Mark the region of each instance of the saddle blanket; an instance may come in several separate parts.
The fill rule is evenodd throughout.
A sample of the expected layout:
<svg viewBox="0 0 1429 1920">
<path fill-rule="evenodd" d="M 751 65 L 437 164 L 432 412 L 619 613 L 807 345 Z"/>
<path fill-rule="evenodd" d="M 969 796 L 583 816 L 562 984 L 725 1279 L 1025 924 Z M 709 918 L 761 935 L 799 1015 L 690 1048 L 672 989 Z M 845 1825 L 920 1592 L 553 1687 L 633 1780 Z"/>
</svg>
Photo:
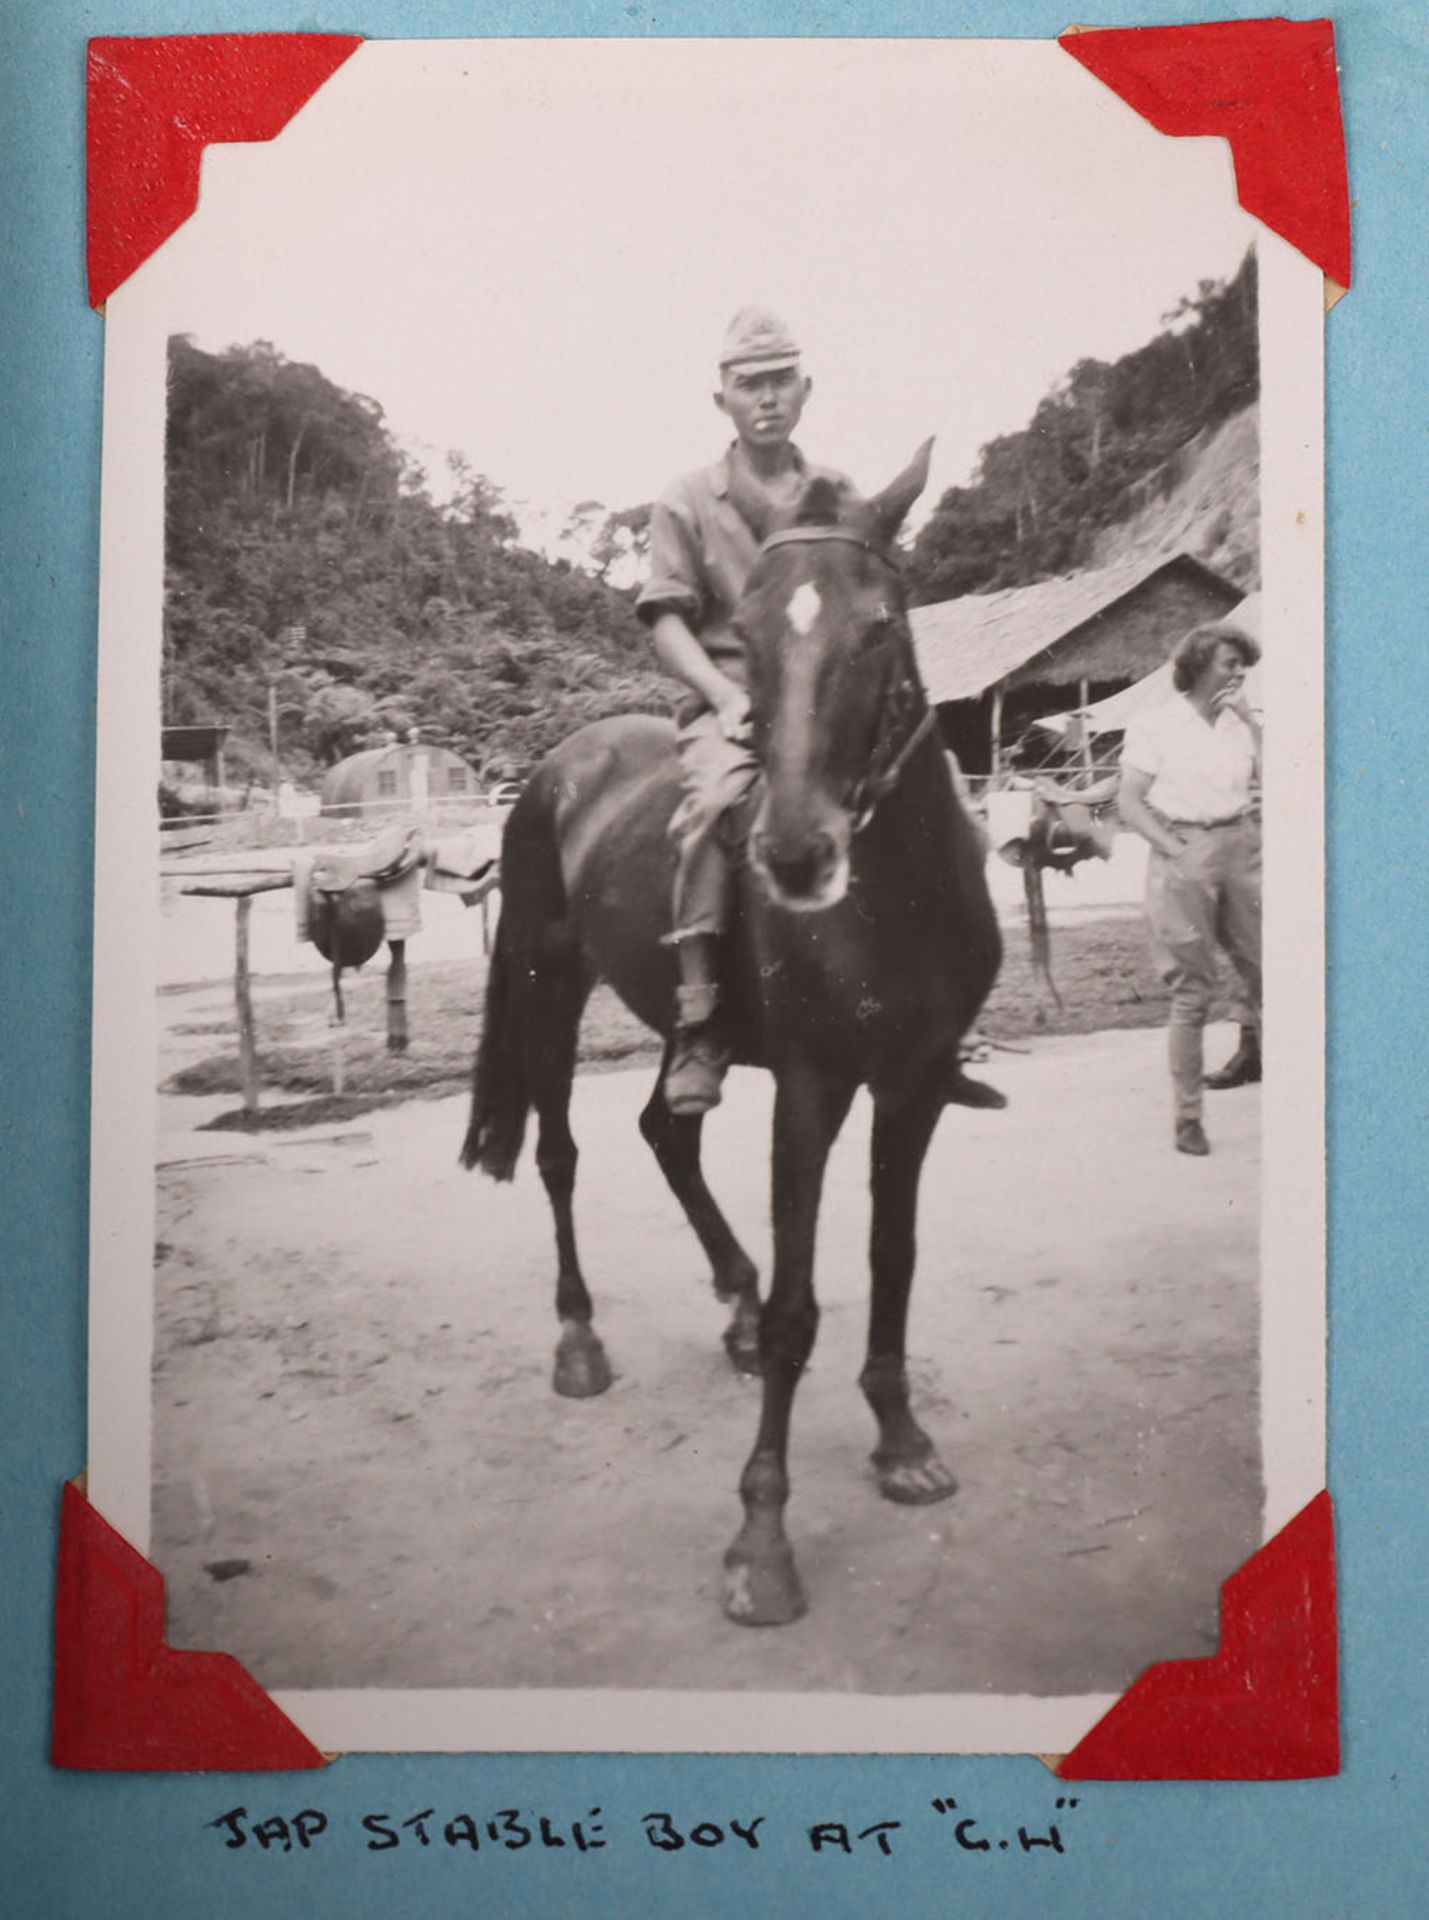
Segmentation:
<svg viewBox="0 0 1429 1920">
<path fill-rule="evenodd" d="M 456 894 L 468 906 L 476 904 L 498 884 L 501 831 L 499 827 L 478 824 L 457 833 L 428 841 L 426 848 L 426 886 L 431 890 Z"/>
</svg>

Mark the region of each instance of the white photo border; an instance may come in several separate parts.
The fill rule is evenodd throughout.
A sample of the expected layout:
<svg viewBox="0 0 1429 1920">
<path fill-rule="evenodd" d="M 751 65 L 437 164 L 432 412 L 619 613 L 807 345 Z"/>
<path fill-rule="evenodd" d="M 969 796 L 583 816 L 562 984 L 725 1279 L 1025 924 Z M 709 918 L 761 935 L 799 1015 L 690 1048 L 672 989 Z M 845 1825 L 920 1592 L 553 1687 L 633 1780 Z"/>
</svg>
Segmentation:
<svg viewBox="0 0 1429 1920">
<path fill-rule="evenodd" d="M 1268 1539 L 1325 1486 L 1323 446 L 1323 303 L 1320 271 L 1263 226 L 1256 233 L 1260 265 L 1263 587 L 1267 729 L 1265 834 L 1266 1052 L 1274 1067 L 1263 1087 L 1261 1431 Z M 162 605 L 165 353 L 173 317 L 152 302 L 143 268 L 113 296 L 107 311 L 102 476 L 94 976 L 88 1483 L 94 1505 L 142 1553 L 150 1541 L 156 1017 L 159 904 L 154 807 Z M 324 1751 L 1065 1752 L 1104 1714 L 1114 1697 L 760 1695 L 767 1710 L 751 1716 L 749 1695 L 623 1691 L 619 1720 L 610 1719 L 610 1692 L 368 1689 L 276 1693 L 277 1702 Z"/>
</svg>

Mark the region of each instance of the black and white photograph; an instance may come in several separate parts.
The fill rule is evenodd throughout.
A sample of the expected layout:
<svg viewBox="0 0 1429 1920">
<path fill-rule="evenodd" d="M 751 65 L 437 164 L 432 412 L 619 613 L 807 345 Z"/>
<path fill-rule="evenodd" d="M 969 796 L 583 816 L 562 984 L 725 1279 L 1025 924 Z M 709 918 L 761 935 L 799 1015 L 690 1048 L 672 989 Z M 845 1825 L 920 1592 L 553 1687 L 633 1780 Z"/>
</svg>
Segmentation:
<svg viewBox="0 0 1429 1920">
<path fill-rule="evenodd" d="M 89 1496 L 165 1576 L 169 1644 L 232 1653 L 321 1749 L 1067 1752 L 1148 1666 L 1216 1650 L 1221 1585 L 1324 1485 L 1321 275 L 1240 205 L 1225 142 L 1162 136 L 1051 41 L 366 42 L 271 142 L 207 148 L 198 209 L 108 302 L 103 473 L 92 1208 Z"/>
</svg>

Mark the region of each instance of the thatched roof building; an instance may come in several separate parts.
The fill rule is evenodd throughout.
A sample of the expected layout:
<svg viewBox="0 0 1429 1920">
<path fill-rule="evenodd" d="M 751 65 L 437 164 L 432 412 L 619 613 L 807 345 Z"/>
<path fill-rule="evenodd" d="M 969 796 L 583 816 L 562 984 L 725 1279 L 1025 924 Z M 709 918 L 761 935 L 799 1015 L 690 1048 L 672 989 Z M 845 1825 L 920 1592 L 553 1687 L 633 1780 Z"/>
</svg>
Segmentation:
<svg viewBox="0 0 1429 1920">
<path fill-rule="evenodd" d="M 1174 692 L 1171 663 L 1168 659 L 1150 674 L 1115 693 L 1097 701 L 1079 713 L 1067 711 L 1042 717 L 1035 724 L 1051 732 L 1065 735 L 1075 718 L 1085 735 L 1123 734 L 1132 716 L 1172 699 Z M 1235 607 L 1232 624 L 1252 638 L 1258 645 L 1262 643 L 1261 595 L 1257 592 L 1250 594 Z M 1246 673 L 1246 693 L 1252 707 L 1260 708 L 1263 698 L 1262 668 L 1258 663 Z"/>
<path fill-rule="evenodd" d="M 391 743 L 349 756 L 329 769 L 323 780 L 321 798 L 323 814 L 360 815 L 369 812 L 390 817 L 405 804 L 422 811 L 429 800 L 478 796 L 477 774 L 459 755 L 445 748 L 411 743 Z"/>
<path fill-rule="evenodd" d="M 945 738 L 970 772 L 987 771 L 995 757 L 994 741 L 1016 737 L 1034 719 L 1077 702 L 1106 697 L 1162 666 L 1181 635 L 1199 623 L 1221 617 L 1243 597 L 1241 589 L 1188 554 L 1157 561 L 1127 563 L 985 595 L 974 595 L 913 610 L 910 616 L 918 665 L 930 700 L 940 708 Z"/>
</svg>

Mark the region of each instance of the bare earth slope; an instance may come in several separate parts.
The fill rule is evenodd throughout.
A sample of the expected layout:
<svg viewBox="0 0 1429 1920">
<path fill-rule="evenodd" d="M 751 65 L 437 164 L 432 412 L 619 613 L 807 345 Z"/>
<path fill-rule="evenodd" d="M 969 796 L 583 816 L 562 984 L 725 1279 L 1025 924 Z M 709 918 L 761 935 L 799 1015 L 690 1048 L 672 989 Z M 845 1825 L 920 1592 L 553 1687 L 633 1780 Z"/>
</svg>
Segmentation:
<svg viewBox="0 0 1429 1920">
<path fill-rule="evenodd" d="M 1190 554 L 1249 592 L 1259 585 L 1259 409 L 1253 405 L 1217 427 L 1197 435 L 1155 474 L 1128 490 L 1128 517 L 1098 533 L 1087 565 L 1094 568 L 1142 558 L 1149 561 L 1181 552 Z"/>
</svg>

